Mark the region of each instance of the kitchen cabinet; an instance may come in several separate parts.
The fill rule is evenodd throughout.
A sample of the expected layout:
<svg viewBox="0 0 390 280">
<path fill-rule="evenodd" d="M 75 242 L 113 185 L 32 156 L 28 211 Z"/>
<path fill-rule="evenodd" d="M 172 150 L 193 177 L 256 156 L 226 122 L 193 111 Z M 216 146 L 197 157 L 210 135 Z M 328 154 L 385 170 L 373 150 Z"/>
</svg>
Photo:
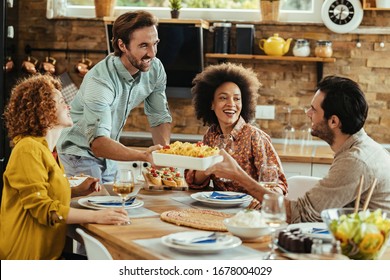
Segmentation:
<svg viewBox="0 0 390 280">
<path fill-rule="evenodd" d="M 118 169 L 131 169 L 136 177 L 142 174 L 142 172 L 146 170 L 146 168 L 151 166 L 150 163 L 146 162 L 138 161 L 117 161 Z"/>
<path fill-rule="evenodd" d="M 294 176 L 299 176 L 297 175 L 304 176 L 311 176 L 311 163 L 288 162 L 287 162 L 282 162 L 282 166 L 286 177 L 287 178 Z"/>
<path fill-rule="evenodd" d="M 227 60 L 251 60 L 251 61 L 255 60 L 262 61 L 260 60 L 275 61 L 281 61 L 304 62 L 312 62 L 317 64 L 317 81 L 321 81 L 323 74 L 323 63 L 334 63 L 337 59 L 332 57 L 330 58 L 308 57 L 282 56 L 273 56 L 263 55 L 241 54 L 231 54 L 209 53 L 205 54 L 206 59 L 216 59 L 224 61 Z"/>
<path fill-rule="evenodd" d="M 330 166 L 330 164 L 323 164 L 313 163 L 312 165 L 311 176 L 323 178 L 328 173 Z"/>
<path fill-rule="evenodd" d="M 282 162 L 282 164 L 285 174 L 286 178 L 288 178 L 294 176 L 310 176 L 323 178 L 328 172 L 331 165 L 329 164 L 308 163 L 292 162 Z"/>
</svg>

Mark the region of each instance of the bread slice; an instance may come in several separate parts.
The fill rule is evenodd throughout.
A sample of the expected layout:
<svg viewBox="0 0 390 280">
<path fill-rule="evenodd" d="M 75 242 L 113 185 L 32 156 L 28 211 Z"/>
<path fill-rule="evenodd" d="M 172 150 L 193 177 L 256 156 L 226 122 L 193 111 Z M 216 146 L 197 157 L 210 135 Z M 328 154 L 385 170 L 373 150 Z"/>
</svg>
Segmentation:
<svg viewBox="0 0 390 280">
<path fill-rule="evenodd" d="M 184 179 L 185 178 L 176 176 L 174 177 L 173 178 L 175 182 L 176 182 L 177 186 L 184 186 Z"/>
<path fill-rule="evenodd" d="M 162 181 L 160 176 L 156 173 L 147 173 L 147 175 L 149 179 L 153 186 L 154 185 L 158 186 L 162 185 Z"/>
<path fill-rule="evenodd" d="M 163 184 L 167 186 L 177 187 L 177 183 L 174 181 L 173 177 L 163 177 L 162 180 Z"/>
</svg>

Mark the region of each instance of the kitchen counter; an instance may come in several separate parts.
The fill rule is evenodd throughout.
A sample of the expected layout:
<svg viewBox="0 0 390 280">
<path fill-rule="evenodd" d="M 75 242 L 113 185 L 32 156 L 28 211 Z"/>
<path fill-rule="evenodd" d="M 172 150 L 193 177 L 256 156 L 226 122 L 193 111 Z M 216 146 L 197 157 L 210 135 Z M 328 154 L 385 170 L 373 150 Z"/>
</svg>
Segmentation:
<svg viewBox="0 0 390 280">
<path fill-rule="evenodd" d="M 297 140 L 292 142 L 292 144 L 285 145 L 283 139 L 272 139 L 272 142 L 282 162 L 293 162 L 312 163 L 331 164 L 333 160 L 333 152 L 330 148 L 324 141 L 316 140 L 311 141 L 305 144 L 301 141 Z M 139 147 L 148 147 L 153 145 L 151 134 L 144 132 L 134 132 L 124 131 L 121 135 L 120 142 L 126 146 Z M 171 134 L 171 142 L 179 141 L 186 142 L 195 142 L 203 140 L 203 135 L 185 134 Z"/>
</svg>

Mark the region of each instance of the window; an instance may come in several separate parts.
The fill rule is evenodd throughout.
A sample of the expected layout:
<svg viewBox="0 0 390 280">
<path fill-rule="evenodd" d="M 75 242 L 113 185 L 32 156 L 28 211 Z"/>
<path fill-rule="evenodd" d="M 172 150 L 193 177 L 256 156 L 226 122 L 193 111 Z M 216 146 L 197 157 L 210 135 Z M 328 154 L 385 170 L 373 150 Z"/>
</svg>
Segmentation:
<svg viewBox="0 0 390 280">
<path fill-rule="evenodd" d="M 215 0 L 211 1 L 193 0 L 183 0 L 182 9 L 180 14 L 180 18 L 199 18 L 207 20 L 246 21 L 259 21 L 260 15 L 259 0 Z M 279 20 L 283 22 L 322 22 L 320 14 L 322 1 L 308 0 L 281 0 L 281 7 Z M 170 14 L 168 4 L 168 0 L 116 0 L 115 17 L 129 10 L 142 9 L 148 10 L 160 18 L 170 18 Z M 67 0 L 66 16 L 73 17 L 94 17 L 94 0 Z"/>
</svg>

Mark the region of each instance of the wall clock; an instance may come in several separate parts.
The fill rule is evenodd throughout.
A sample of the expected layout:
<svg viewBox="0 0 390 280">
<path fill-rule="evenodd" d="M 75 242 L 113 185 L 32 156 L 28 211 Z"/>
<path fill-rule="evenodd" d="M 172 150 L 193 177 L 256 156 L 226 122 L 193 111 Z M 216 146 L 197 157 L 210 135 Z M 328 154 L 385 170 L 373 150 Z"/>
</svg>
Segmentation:
<svg viewBox="0 0 390 280">
<path fill-rule="evenodd" d="M 363 18 L 363 9 L 361 4 L 359 0 L 325 0 L 324 4 L 323 2 L 321 13 L 322 19 L 326 27 L 332 31 L 338 33 L 346 33 L 351 31 L 357 28 L 360 24 Z"/>
</svg>

